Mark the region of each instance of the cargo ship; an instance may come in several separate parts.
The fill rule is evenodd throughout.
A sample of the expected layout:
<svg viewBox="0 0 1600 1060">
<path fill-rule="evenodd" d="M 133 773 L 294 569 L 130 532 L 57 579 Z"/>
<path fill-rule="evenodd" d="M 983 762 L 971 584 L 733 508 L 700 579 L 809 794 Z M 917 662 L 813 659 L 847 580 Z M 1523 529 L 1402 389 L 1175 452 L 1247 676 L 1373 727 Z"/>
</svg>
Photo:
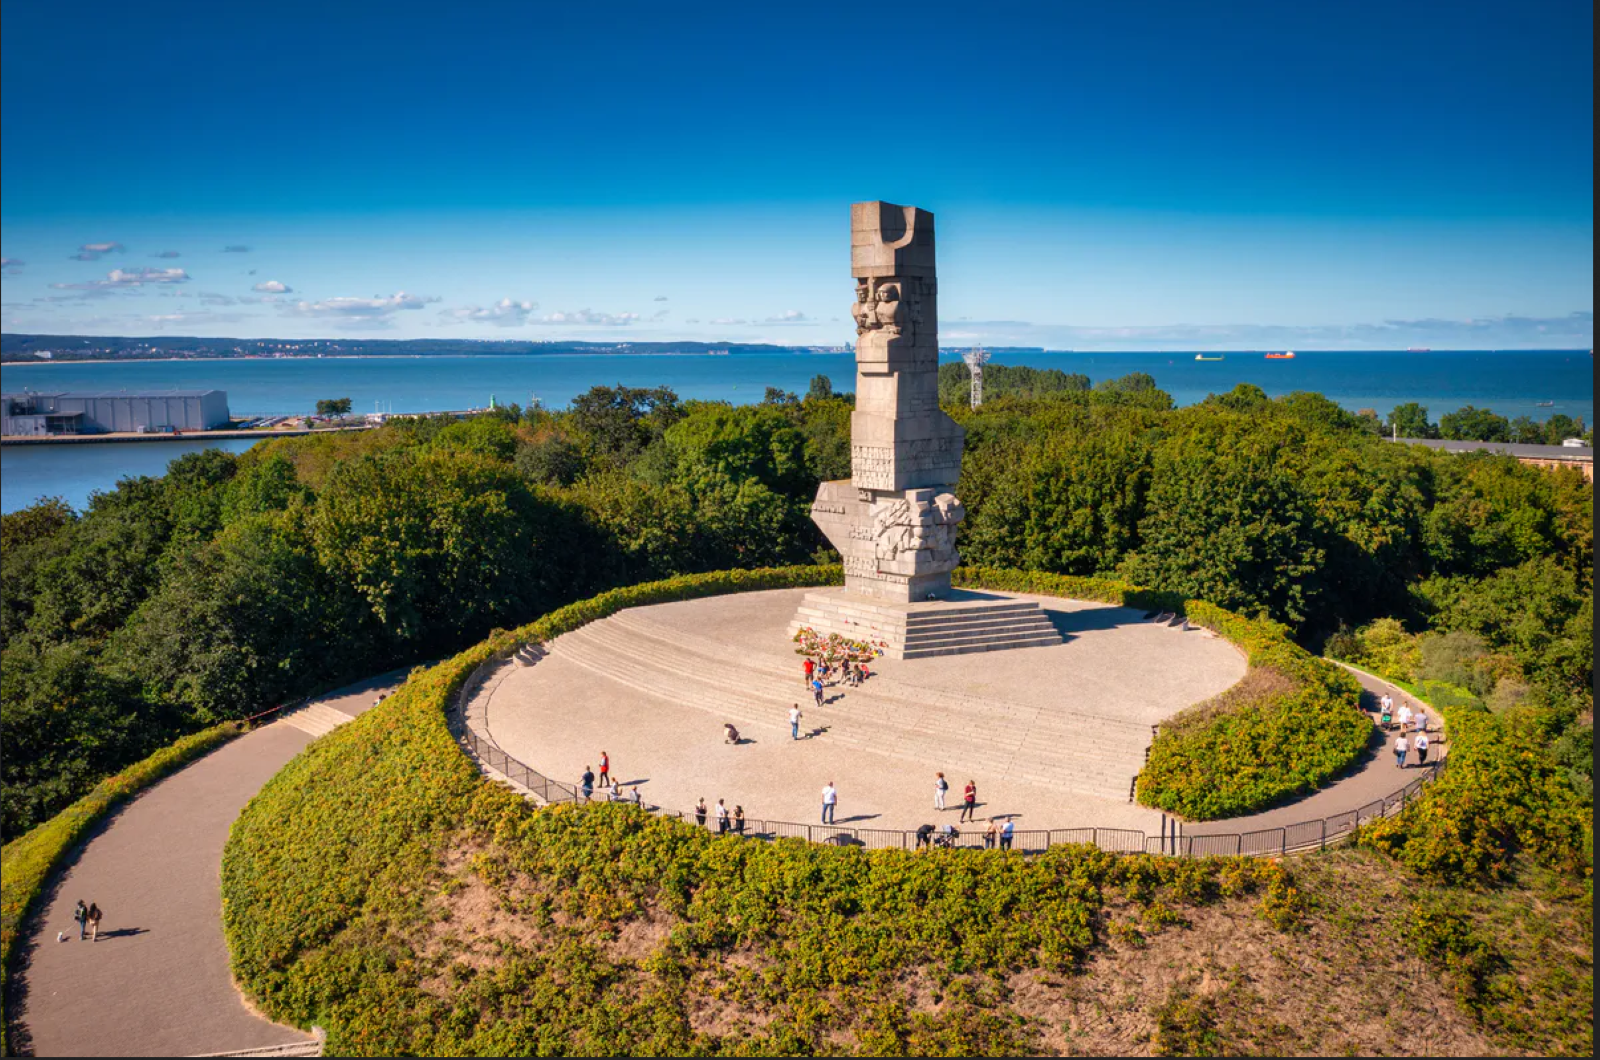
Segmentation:
<svg viewBox="0 0 1600 1060">
<path fill-rule="evenodd" d="M 1198 354 L 1194 357 L 1196 361 L 1220 361 L 1224 360 L 1224 355 L 1206 356 L 1202 354 Z"/>
<path fill-rule="evenodd" d="M 1281 353 L 1277 352 L 1264 354 L 1266 359 L 1294 359 L 1297 355 L 1292 351 L 1286 351 Z"/>
</svg>

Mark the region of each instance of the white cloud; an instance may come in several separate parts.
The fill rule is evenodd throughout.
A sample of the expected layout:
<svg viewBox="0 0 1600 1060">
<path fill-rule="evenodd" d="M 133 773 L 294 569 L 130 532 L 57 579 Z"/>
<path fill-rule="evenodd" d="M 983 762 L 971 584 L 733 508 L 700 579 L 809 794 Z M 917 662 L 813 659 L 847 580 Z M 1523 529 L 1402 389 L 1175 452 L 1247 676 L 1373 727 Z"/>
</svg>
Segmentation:
<svg viewBox="0 0 1600 1060">
<path fill-rule="evenodd" d="M 255 284 L 252 289 L 259 292 L 274 294 L 292 293 L 292 288 L 282 282 L 275 280 L 270 280 L 264 282 Z"/>
<path fill-rule="evenodd" d="M 535 323 L 556 325 L 567 324 L 612 326 L 626 326 L 641 319 L 637 313 L 608 313 L 584 309 L 575 311 L 555 312 L 538 319 Z"/>
<path fill-rule="evenodd" d="M 302 300 L 284 307 L 286 311 L 294 315 L 341 319 L 351 323 L 385 324 L 399 311 L 420 309 L 426 304 L 440 301 L 437 297 L 411 295 L 404 292 L 397 292 L 394 296 L 366 299 L 347 297 L 339 297 L 316 302 Z"/>
<path fill-rule="evenodd" d="M 790 309 L 774 317 L 765 318 L 764 324 L 808 324 L 813 323 L 802 311 Z"/>
<path fill-rule="evenodd" d="M 488 323 L 503 327 L 526 325 L 532 312 L 538 307 L 536 302 L 505 298 L 490 307 L 466 306 L 441 311 L 440 316 L 455 322 Z"/>
<path fill-rule="evenodd" d="M 21 270 L 26 263 L 22 260 L 6 257 L 0 257 L 0 269 L 7 273 L 15 273 Z"/>
<path fill-rule="evenodd" d="M 749 320 L 742 318 L 715 318 L 708 321 L 711 325 L 722 326 L 741 326 L 751 324 Z"/>
<path fill-rule="evenodd" d="M 189 282 L 190 278 L 183 268 L 147 268 L 133 270 L 115 269 L 110 272 L 105 280 L 73 284 L 63 283 L 52 283 L 51 288 L 90 291 Z"/>
</svg>

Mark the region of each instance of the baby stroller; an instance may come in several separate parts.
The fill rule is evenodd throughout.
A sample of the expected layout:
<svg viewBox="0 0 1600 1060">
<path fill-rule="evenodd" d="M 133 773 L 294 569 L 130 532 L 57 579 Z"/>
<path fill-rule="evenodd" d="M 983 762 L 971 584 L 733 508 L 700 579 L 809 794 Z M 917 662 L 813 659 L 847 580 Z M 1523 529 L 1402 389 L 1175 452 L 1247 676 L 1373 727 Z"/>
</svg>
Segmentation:
<svg viewBox="0 0 1600 1060">
<path fill-rule="evenodd" d="M 933 846 L 943 849 L 953 849 L 960 835 L 959 830 L 946 823 L 933 838 Z"/>
</svg>

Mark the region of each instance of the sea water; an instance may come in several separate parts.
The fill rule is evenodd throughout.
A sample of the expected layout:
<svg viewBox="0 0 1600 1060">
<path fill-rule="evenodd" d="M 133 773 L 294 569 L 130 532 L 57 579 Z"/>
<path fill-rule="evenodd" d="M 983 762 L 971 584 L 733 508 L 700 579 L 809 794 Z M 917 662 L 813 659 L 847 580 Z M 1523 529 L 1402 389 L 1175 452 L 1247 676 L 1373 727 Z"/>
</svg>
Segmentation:
<svg viewBox="0 0 1600 1060">
<path fill-rule="evenodd" d="M 854 389 L 853 355 L 779 352 L 720 356 L 595 354 L 247 359 L 199 361 L 143 361 L 95 364 L 45 363 L 0 366 L 3 391 L 222 389 L 235 416 L 311 413 L 319 399 L 349 397 L 356 413 L 462 410 L 491 403 L 560 407 L 595 385 L 668 386 L 684 399 L 759 402 L 768 386 L 803 394 L 816 374 L 828 376 L 837 390 Z M 1147 373 L 1182 406 L 1247 381 L 1276 396 L 1296 391 L 1317 391 L 1352 411 L 1369 408 L 1383 415 L 1396 405 L 1413 400 L 1427 407 L 1432 418 L 1471 403 L 1511 418 L 1524 415 L 1541 420 L 1557 412 L 1593 423 L 1593 361 L 1586 351 L 1434 352 L 1301 352 L 1292 360 L 1266 360 L 1261 353 L 1226 353 L 1221 361 L 1195 362 L 1193 353 L 1040 353 L 996 355 L 993 362 L 1081 372 L 1094 382 L 1138 371 Z M 41 496 L 60 496 L 80 508 L 93 490 L 109 488 L 125 475 L 159 474 L 168 461 L 189 450 L 217 443 L 237 452 L 249 444 L 186 441 L 0 448 L 0 508 L 11 512 Z"/>
</svg>

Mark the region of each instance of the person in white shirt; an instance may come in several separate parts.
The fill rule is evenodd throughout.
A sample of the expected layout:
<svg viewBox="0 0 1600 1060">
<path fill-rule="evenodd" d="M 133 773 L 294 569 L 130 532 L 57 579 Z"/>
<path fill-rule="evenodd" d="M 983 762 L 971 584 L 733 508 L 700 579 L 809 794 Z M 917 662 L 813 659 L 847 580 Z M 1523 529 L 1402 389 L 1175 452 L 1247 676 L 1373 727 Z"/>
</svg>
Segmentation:
<svg viewBox="0 0 1600 1060">
<path fill-rule="evenodd" d="M 822 812 L 821 819 L 824 824 L 833 824 L 838 794 L 834 783 L 830 780 L 822 790 Z"/>
<path fill-rule="evenodd" d="M 1406 738 L 1403 731 L 1396 738 L 1393 746 L 1398 768 L 1405 768 L 1408 746 Z"/>
<path fill-rule="evenodd" d="M 1014 836 L 1014 822 L 1009 817 L 1001 824 L 1000 835 L 1000 849 L 1005 850 L 1011 850 Z"/>
<path fill-rule="evenodd" d="M 943 811 L 945 807 L 946 794 L 949 788 L 948 782 L 942 772 L 937 772 L 934 787 L 934 806 L 936 810 Z"/>
<path fill-rule="evenodd" d="M 801 710 L 796 703 L 790 709 L 788 716 L 792 740 L 799 740 L 799 729 L 801 717 Z"/>
<path fill-rule="evenodd" d="M 1380 698 L 1379 702 L 1381 714 L 1388 714 L 1392 713 L 1393 703 L 1392 697 L 1385 693 Z"/>
<path fill-rule="evenodd" d="M 1409 729 L 1413 712 L 1408 704 L 1402 704 L 1398 713 L 1398 719 L 1400 727 L 1402 731 Z"/>
<path fill-rule="evenodd" d="M 1428 721 L 1425 711 L 1419 707 L 1413 716 L 1413 727 L 1418 732 L 1426 732 Z"/>
<path fill-rule="evenodd" d="M 1427 763 L 1427 758 L 1430 742 L 1426 732 L 1422 731 L 1417 734 L 1414 741 L 1414 745 L 1417 753 L 1418 766 L 1425 766 Z"/>
<path fill-rule="evenodd" d="M 729 813 L 725 805 L 724 800 L 718 799 L 715 809 L 715 816 L 717 833 L 720 835 L 726 834 L 729 828 Z"/>
</svg>

